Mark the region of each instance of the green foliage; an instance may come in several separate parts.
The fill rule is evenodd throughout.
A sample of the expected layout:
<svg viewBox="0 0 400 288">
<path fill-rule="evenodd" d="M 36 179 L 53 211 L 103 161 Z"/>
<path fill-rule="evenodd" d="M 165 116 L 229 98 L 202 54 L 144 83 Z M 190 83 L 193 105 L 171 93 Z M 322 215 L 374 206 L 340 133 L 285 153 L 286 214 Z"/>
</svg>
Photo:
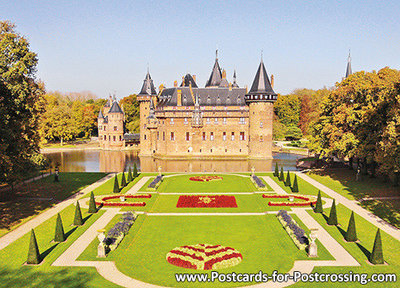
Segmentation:
<svg viewBox="0 0 400 288">
<path fill-rule="evenodd" d="M 322 202 L 321 193 L 322 192 L 318 191 L 318 195 L 316 204 L 314 210 L 315 213 L 323 213 L 323 207 Z"/>
<path fill-rule="evenodd" d="M 38 132 L 39 120 L 39 116 L 43 111 L 42 98 L 43 100 L 44 84 L 36 80 L 35 72 L 38 61 L 37 56 L 34 52 L 30 51 L 29 42 L 23 37 L 15 31 L 15 25 L 7 21 L 0 21 L 0 136 L 0 183 L 6 183 L 10 184 L 22 180 L 27 171 L 32 171 L 40 168 L 41 165 L 45 164 L 44 157 L 38 153 L 39 149 L 40 136 Z"/>
<path fill-rule="evenodd" d="M 133 179 L 131 167 L 129 167 L 128 174 L 128 182 L 131 182 Z"/>
<path fill-rule="evenodd" d="M 65 235 L 63 226 L 61 217 L 59 213 L 58 212 L 57 217 L 55 231 L 54 242 L 61 242 L 65 241 Z"/>
<path fill-rule="evenodd" d="M 134 163 L 133 174 L 133 178 L 136 178 L 138 175 L 137 167 L 136 163 Z"/>
<path fill-rule="evenodd" d="M 285 139 L 288 140 L 298 140 L 302 138 L 303 136 L 301 129 L 296 126 L 294 126 L 292 125 L 287 128 L 285 135 Z"/>
<path fill-rule="evenodd" d="M 297 126 L 299 122 L 300 108 L 300 100 L 298 96 L 296 95 L 290 94 L 288 95 L 280 95 L 278 96 L 278 100 L 275 102 L 274 107 L 275 112 L 279 118 L 279 122 L 287 126 L 293 125 Z"/>
<path fill-rule="evenodd" d="M 330 225 L 338 225 L 337 214 L 335 200 L 334 198 L 332 204 L 329 217 L 327 221 L 327 224 Z"/>
<path fill-rule="evenodd" d="M 121 187 L 122 188 L 123 188 L 127 185 L 125 176 L 125 172 L 122 172 Z"/>
<path fill-rule="evenodd" d="M 356 225 L 355 224 L 354 211 L 352 211 L 351 216 L 349 220 L 348 228 L 346 232 L 345 237 L 346 241 L 350 242 L 354 242 L 357 241 Z"/>
<path fill-rule="evenodd" d="M 83 225 L 83 222 L 82 215 L 79 202 L 77 200 L 76 205 L 74 219 L 73 225 L 74 224 L 75 226 L 79 226 Z"/>
<path fill-rule="evenodd" d="M 278 165 L 276 162 L 274 174 L 275 177 L 279 177 L 279 170 Z"/>
<path fill-rule="evenodd" d="M 295 193 L 299 192 L 298 186 L 297 175 L 295 175 L 295 176 L 292 188 L 292 190 L 291 188 L 292 192 L 297 192 Z"/>
<path fill-rule="evenodd" d="M 93 191 L 92 191 L 90 195 L 89 206 L 88 213 L 97 213 L 97 209 L 95 201 L 95 199 Z"/>
<path fill-rule="evenodd" d="M 290 187 L 291 186 L 291 182 L 290 175 L 289 171 L 287 171 L 286 181 L 285 182 L 285 186 Z"/>
<path fill-rule="evenodd" d="M 132 133 L 139 133 L 140 129 L 140 116 L 139 103 L 136 98 L 136 94 L 133 94 L 123 98 L 120 102 L 120 105 L 123 106 L 126 122 L 126 128 Z"/>
<path fill-rule="evenodd" d="M 280 175 L 279 176 L 279 180 L 283 182 L 284 180 L 284 176 L 283 167 L 281 167 Z"/>
<path fill-rule="evenodd" d="M 117 174 L 114 178 L 114 185 L 113 192 L 115 193 L 119 193 L 120 191 L 119 185 L 117 177 Z"/>
<path fill-rule="evenodd" d="M 384 264 L 383 251 L 381 237 L 380 233 L 380 229 L 378 229 L 376 234 L 372 252 L 371 252 L 369 261 L 373 264 Z"/>
<path fill-rule="evenodd" d="M 39 264 L 40 262 L 40 255 L 38 246 L 35 234 L 33 229 L 32 228 L 31 233 L 29 247 L 27 260 L 27 264 Z"/>
<path fill-rule="evenodd" d="M 280 121 L 278 117 L 274 115 L 273 124 L 273 139 L 276 140 L 284 140 L 287 129 L 287 127 L 282 123 Z"/>
</svg>

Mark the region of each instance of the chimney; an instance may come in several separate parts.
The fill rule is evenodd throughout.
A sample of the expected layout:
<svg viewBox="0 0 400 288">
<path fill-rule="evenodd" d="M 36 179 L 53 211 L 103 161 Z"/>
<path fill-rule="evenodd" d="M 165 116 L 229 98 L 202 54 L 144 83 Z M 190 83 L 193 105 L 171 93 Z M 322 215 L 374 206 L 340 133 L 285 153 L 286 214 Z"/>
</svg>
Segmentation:
<svg viewBox="0 0 400 288">
<path fill-rule="evenodd" d="M 182 84 L 180 85 L 184 87 L 185 85 L 185 78 L 186 77 L 182 76 Z"/>
<path fill-rule="evenodd" d="M 178 83 L 175 79 L 174 83 L 174 87 L 178 87 Z"/>
<path fill-rule="evenodd" d="M 274 76 L 275 75 L 271 74 L 271 85 L 273 89 L 274 87 Z"/>
<path fill-rule="evenodd" d="M 181 91 L 179 88 L 177 91 L 177 106 L 181 106 L 182 104 L 182 96 Z"/>
<path fill-rule="evenodd" d="M 225 68 L 222 72 L 222 79 L 225 79 L 226 77 L 226 73 Z"/>
<path fill-rule="evenodd" d="M 232 91 L 232 84 L 233 83 L 229 82 L 229 91 Z"/>
</svg>

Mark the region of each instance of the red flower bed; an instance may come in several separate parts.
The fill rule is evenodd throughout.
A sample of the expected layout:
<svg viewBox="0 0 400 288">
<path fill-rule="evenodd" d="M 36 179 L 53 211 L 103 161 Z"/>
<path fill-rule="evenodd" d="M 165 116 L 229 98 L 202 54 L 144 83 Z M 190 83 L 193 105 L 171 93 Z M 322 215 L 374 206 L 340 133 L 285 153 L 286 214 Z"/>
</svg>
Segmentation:
<svg viewBox="0 0 400 288">
<path fill-rule="evenodd" d="M 177 207 L 180 208 L 231 208 L 236 208 L 237 206 L 236 200 L 234 196 L 220 195 L 211 196 L 209 195 L 183 195 L 178 198 Z"/>
<path fill-rule="evenodd" d="M 224 178 L 220 176 L 219 176 L 201 175 L 203 176 L 198 176 L 190 177 L 189 180 L 193 181 L 206 182 L 216 180 L 221 180 Z"/>
<path fill-rule="evenodd" d="M 287 199 L 290 197 L 292 197 L 296 199 L 304 200 L 306 202 L 269 202 L 268 205 L 271 206 L 294 206 L 301 207 L 308 206 L 312 204 L 316 204 L 316 201 L 313 201 L 309 198 L 304 196 L 296 195 L 269 195 L 263 194 L 262 197 L 265 198 L 272 198 Z"/>
<path fill-rule="evenodd" d="M 169 257 L 168 259 L 167 257 L 167 261 L 171 264 L 179 267 L 193 269 L 197 269 L 197 266 L 193 264 L 189 261 L 187 261 L 182 259 Z"/>
<path fill-rule="evenodd" d="M 106 202 L 109 200 L 114 199 L 118 199 L 121 197 L 125 197 L 126 199 L 133 198 L 133 199 L 138 198 L 151 198 L 151 194 L 144 194 L 140 195 L 119 195 L 107 196 L 102 198 L 101 201 L 95 201 L 96 205 L 100 205 L 110 207 L 129 207 L 140 206 L 144 206 L 147 204 L 144 202 Z"/>
</svg>

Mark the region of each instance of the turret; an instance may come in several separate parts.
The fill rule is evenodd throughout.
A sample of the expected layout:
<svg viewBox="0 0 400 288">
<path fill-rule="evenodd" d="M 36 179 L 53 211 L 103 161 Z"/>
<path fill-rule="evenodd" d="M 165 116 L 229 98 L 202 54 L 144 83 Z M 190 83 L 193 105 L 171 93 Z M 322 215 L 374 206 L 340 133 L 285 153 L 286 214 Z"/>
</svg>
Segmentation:
<svg viewBox="0 0 400 288">
<path fill-rule="evenodd" d="M 206 84 L 205 87 L 217 87 L 220 85 L 222 78 L 222 74 L 218 61 L 218 50 L 216 50 L 216 57 L 214 65 L 210 76 L 209 79 Z"/>
<path fill-rule="evenodd" d="M 246 105 L 249 105 L 249 158 L 254 159 L 260 158 L 267 159 L 272 159 L 272 143 L 273 111 L 273 104 L 277 99 L 277 95 L 273 90 L 262 59 L 250 90 L 245 96 Z"/>
<path fill-rule="evenodd" d="M 114 97 L 110 110 L 108 112 L 108 133 L 109 137 L 111 137 L 108 144 L 111 148 L 114 147 L 124 147 L 124 136 L 123 138 L 124 132 L 124 114 L 120 106 Z"/>
</svg>

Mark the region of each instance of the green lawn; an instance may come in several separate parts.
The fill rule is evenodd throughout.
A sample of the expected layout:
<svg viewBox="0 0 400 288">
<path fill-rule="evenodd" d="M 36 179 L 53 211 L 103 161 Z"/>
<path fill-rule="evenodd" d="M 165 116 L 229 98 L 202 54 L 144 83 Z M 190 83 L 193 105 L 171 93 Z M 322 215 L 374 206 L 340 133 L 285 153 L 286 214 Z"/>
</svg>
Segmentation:
<svg viewBox="0 0 400 288">
<path fill-rule="evenodd" d="M 112 178 L 104 183 L 104 184 L 97 188 L 93 191 L 95 196 L 102 195 L 109 195 L 114 194 L 113 190 L 114 186 L 114 177 L 112 177 Z M 121 189 L 122 172 L 117 175 L 119 185 L 121 190 L 120 189 L 120 193 L 125 193 L 137 183 L 143 176 L 144 175 L 140 175 L 134 179 L 129 183 L 128 183 L 126 187 L 122 188 Z M 127 180 L 128 173 L 125 173 L 126 182 Z"/>
<path fill-rule="evenodd" d="M 31 219 L 59 202 L 67 198 L 107 175 L 106 173 L 61 172 L 59 178 L 61 182 L 54 182 L 54 175 L 49 176 L 30 183 L 25 184 L 19 187 L 15 191 L 17 198 L 11 201 L 4 202 L 0 202 L 0 237 Z"/>
<path fill-rule="evenodd" d="M 239 216 L 196 216 L 186 217 L 150 216 L 140 215 L 129 233 L 121 243 L 118 249 L 110 253 L 107 260 L 116 262 L 118 269 L 125 274 L 142 281 L 155 284 L 177 287 L 233 287 L 238 285 L 233 283 L 226 283 L 218 285 L 207 283 L 177 283 L 174 276 L 175 273 L 207 272 L 186 269 L 177 267 L 168 263 L 165 258 L 166 254 L 172 249 L 178 246 L 201 243 L 218 244 L 235 248 L 243 254 L 243 260 L 239 265 L 219 271 L 226 273 L 232 272 L 241 273 L 255 273 L 261 270 L 267 274 L 277 269 L 281 272 L 289 271 L 295 260 L 300 259 L 304 260 L 308 259 L 305 251 L 298 250 L 277 219 L 275 215 L 237 217 Z M 94 240 L 80 260 L 95 260 L 96 244 Z M 321 249 L 320 259 L 331 259 L 330 254 Z"/>
</svg>

